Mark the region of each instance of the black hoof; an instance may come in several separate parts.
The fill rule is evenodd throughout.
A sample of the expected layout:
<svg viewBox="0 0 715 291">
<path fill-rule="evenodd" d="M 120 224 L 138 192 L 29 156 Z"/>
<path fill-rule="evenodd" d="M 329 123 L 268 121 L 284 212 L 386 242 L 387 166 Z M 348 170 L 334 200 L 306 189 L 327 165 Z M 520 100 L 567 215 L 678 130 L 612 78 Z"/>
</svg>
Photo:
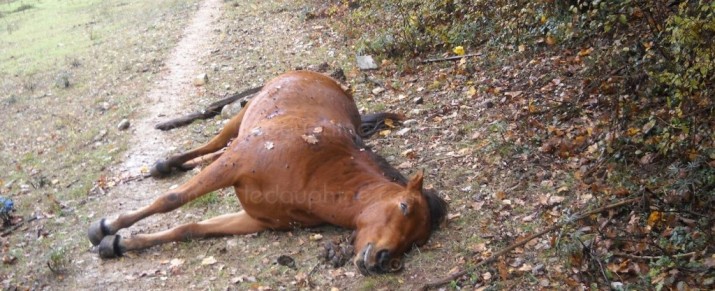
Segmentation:
<svg viewBox="0 0 715 291">
<path fill-rule="evenodd" d="M 155 178 L 162 178 L 167 176 L 171 174 L 172 170 L 168 163 L 160 160 L 156 162 L 150 171 L 151 176 Z"/>
<path fill-rule="evenodd" d="M 105 236 L 109 234 L 104 223 L 105 223 L 105 219 L 103 217 L 102 219 L 94 222 L 89 226 L 88 233 L 88 237 L 93 246 L 99 245 Z"/>
<path fill-rule="evenodd" d="M 122 252 L 119 244 L 121 237 L 118 235 L 111 235 L 103 238 L 99 246 L 99 254 L 101 258 L 106 259 L 114 258 L 122 256 Z"/>
</svg>

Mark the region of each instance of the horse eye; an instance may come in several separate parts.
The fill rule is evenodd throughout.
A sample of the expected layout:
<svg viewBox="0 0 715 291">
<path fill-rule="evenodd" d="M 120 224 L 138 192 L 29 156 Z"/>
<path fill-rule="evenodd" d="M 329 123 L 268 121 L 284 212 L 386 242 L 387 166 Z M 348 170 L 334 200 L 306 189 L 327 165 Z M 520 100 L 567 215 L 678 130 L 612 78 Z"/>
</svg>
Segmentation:
<svg viewBox="0 0 715 291">
<path fill-rule="evenodd" d="M 403 215 L 407 216 L 409 213 L 408 209 L 408 205 L 406 203 L 402 202 L 399 205 L 401 210 L 403 214 Z"/>
</svg>

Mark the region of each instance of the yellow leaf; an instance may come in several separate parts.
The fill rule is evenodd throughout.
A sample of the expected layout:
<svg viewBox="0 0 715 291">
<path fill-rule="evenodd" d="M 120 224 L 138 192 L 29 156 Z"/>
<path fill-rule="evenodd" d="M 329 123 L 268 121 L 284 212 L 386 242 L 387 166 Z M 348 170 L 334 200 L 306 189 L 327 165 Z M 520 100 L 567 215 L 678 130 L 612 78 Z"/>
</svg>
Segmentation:
<svg viewBox="0 0 715 291">
<path fill-rule="evenodd" d="M 389 127 L 390 128 L 394 128 L 395 126 L 394 127 L 394 122 L 393 120 L 388 118 L 389 119 L 385 119 L 384 122 L 385 126 Z"/>
<path fill-rule="evenodd" d="M 662 217 L 662 213 L 658 211 L 654 211 L 650 213 L 647 221 L 647 225 L 651 228 L 659 223 Z"/>
<path fill-rule="evenodd" d="M 627 134 L 630 136 L 634 136 L 640 132 L 640 129 L 631 127 L 627 130 Z"/>
<path fill-rule="evenodd" d="M 462 46 L 458 46 L 453 49 L 453 51 L 454 53 L 460 56 L 465 54 L 465 51 L 463 47 Z"/>
<path fill-rule="evenodd" d="M 541 24 L 545 24 L 547 22 L 548 18 L 544 15 L 542 15 L 540 19 Z"/>
<path fill-rule="evenodd" d="M 528 109 L 530 113 L 534 113 L 538 111 L 537 107 L 534 105 L 533 100 L 533 99 L 531 99 L 529 100 Z"/>
<path fill-rule="evenodd" d="M 581 49 L 578 54 L 578 56 L 582 56 L 581 57 L 590 55 L 590 53 L 595 49 L 591 48 L 587 48 L 589 49 Z"/>
<path fill-rule="evenodd" d="M 468 89 L 467 94 L 467 96 L 472 97 L 476 96 L 477 92 L 476 88 L 473 86 L 472 86 Z"/>
<path fill-rule="evenodd" d="M 388 136 L 391 132 L 391 130 L 383 130 L 379 132 L 379 135 L 384 137 Z"/>
</svg>

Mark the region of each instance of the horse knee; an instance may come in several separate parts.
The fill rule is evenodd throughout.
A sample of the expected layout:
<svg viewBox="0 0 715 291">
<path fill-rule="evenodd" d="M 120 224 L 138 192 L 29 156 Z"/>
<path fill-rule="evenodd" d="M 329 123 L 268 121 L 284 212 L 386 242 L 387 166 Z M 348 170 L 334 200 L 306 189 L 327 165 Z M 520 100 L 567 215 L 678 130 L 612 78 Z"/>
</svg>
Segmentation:
<svg viewBox="0 0 715 291">
<path fill-rule="evenodd" d="M 185 203 L 182 199 L 182 195 L 175 193 L 171 192 L 173 193 L 168 193 L 162 196 L 154 202 L 156 211 L 160 213 L 165 213 L 173 210 L 181 206 Z"/>
</svg>

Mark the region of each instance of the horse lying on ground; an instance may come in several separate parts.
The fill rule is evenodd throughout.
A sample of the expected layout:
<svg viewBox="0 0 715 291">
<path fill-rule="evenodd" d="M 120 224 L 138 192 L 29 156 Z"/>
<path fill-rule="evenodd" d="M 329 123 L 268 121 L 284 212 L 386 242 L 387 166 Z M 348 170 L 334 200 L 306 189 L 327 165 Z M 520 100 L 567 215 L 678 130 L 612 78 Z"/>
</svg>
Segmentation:
<svg viewBox="0 0 715 291">
<path fill-rule="evenodd" d="M 101 258 L 119 257 L 125 252 L 170 242 L 198 238 L 255 233 L 265 230 L 287 230 L 297 227 L 312 227 L 324 224 L 331 224 L 354 230 L 355 264 L 364 275 L 397 271 L 402 267 L 401 256 L 414 245 L 423 245 L 444 219 L 448 205 L 432 189 L 423 189 L 423 175 L 420 171 L 409 180 L 363 144 L 362 137 L 368 135 L 353 99 L 335 80 L 318 73 L 298 71 L 284 74 L 272 80 L 234 117 L 228 122 L 219 134 L 202 147 L 157 163 L 152 171 L 154 175 L 169 174 L 172 168 L 190 168 L 197 157 L 214 153 L 215 160 L 181 186 L 162 195 L 149 205 L 120 215 L 114 220 L 102 219 L 91 224 L 88 231 L 89 241 L 98 246 Z M 244 210 L 195 223 L 190 223 L 157 233 L 120 237 L 117 232 L 153 214 L 169 212 L 202 195 L 232 185 Z"/>
</svg>

